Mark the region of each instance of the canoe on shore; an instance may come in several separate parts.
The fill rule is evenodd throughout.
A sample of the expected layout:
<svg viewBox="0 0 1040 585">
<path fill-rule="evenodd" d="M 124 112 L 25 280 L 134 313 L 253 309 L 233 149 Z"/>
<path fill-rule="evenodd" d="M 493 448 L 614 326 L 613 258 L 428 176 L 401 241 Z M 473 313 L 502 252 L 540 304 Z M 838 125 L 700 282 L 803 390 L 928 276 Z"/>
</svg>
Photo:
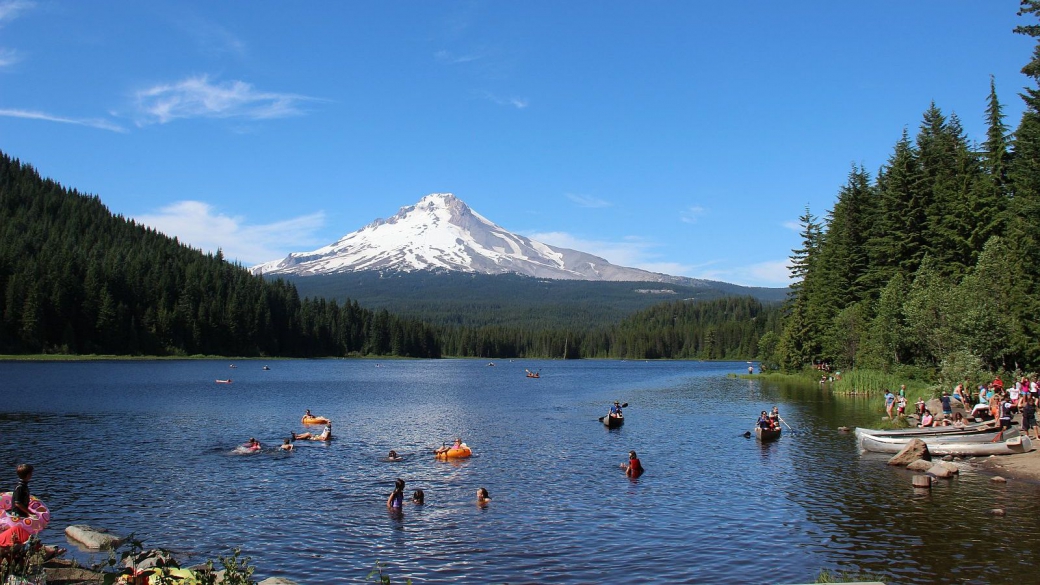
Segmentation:
<svg viewBox="0 0 1040 585">
<path fill-rule="evenodd" d="M 755 427 L 755 434 L 758 439 L 763 442 L 767 442 L 774 441 L 780 438 L 782 430 L 780 428 L 774 429 L 764 429 L 760 427 Z"/>
<path fill-rule="evenodd" d="M 889 429 L 881 430 L 877 429 L 855 428 L 855 434 L 858 438 L 864 435 L 879 436 L 921 436 L 955 434 L 968 434 L 978 432 L 984 432 L 998 429 L 998 425 L 992 421 L 966 425 L 962 427 L 951 426 L 953 425 L 936 427 L 913 427 L 901 429 Z"/>
<path fill-rule="evenodd" d="M 985 441 L 973 441 L 966 437 L 959 440 L 955 438 L 945 438 L 939 439 L 935 437 L 921 438 L 927 444 L 929 453 L 933 455 L 974 456 L 998 455 L 1029 452 L 1032 448 L 1031 443 L 1027 436 L 1020 435 L 1017 431 L 1007 431 L 1016 435 L 1009 438 L 1005 435 L 1000 441 L 994 442 L 990 439 Z M 863 451 L 882 453 L 897 453 L 903 449 L 912 438 L 903 438 L 877 437 L 866 435 L 861 438 L 860 446 Z"/>
</svg>

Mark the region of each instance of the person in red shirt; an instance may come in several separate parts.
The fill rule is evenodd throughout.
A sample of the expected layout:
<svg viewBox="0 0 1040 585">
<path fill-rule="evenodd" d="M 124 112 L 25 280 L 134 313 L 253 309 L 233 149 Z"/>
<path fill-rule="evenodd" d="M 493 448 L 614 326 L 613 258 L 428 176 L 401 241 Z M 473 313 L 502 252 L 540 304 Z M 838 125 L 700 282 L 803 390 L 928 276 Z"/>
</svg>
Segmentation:
<svg viewBox="0 0 1040 585">
<path fill-rule="evenodd" d="M 624 463 L 620 466 L 624 469 L 627 476 L 633 478 L 637 478 L 643 474 L 644 470 L 639 459 L 638 459 L 635 451 L 629 451 L 629 461 L 626 465 Z"/>
</svg>

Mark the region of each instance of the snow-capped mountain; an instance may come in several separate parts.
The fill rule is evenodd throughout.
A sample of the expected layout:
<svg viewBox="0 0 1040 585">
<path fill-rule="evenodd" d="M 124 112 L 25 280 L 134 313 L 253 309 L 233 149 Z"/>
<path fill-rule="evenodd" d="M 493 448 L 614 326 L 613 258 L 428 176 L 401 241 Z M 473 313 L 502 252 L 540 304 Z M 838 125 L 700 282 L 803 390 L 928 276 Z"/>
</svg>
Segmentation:
<svg viewBox="0 0 1040 585">
<path fill-rule="evenodd" d="M 422 198 L 417 204 L 403 208 L 389 219 L 379 219 L 331 244 L 311 252 L 293 253 L 280 260 L 275 260 L 252 267 L 252 273 L 269 275 L 288 274 L 304 276 L 370 270 L 411 272 L 420 270 L 455 271 L 490 274 L 515 273 L 542 278 L 616 281 L 684 282 L 688 284 L 694 280 L 612 265 L 604 259 L 584 252 L 552 246 L 509 232 L 475 212 L 451 193 L 435 193 Z"/>
</svg>

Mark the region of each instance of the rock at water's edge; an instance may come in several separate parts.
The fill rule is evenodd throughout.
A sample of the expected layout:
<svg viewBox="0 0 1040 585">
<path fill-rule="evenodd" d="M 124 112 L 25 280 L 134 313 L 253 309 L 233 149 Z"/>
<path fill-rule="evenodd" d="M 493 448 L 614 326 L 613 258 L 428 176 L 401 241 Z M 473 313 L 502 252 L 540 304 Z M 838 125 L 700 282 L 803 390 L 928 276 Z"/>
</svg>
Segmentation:
<svg viewBox="0 0 1040 585">
<path fill-rule="evenodd" d="M 915 461 L 923 459 L 930 462 L 931 458 L 926 443 L 919 439 L 912 439 L 903 449 L 888 461 L 888 465 L 906 466 Z"/>
<path fill-rule="evenodd" d="M 85 548 L 92 550 L 103 550 L 116 548 L 122 543 L 123 539 L 101 528 L 95 528 L 85 525 L 70 525 L 65 530 L 66 537 Z"/>
</svg>

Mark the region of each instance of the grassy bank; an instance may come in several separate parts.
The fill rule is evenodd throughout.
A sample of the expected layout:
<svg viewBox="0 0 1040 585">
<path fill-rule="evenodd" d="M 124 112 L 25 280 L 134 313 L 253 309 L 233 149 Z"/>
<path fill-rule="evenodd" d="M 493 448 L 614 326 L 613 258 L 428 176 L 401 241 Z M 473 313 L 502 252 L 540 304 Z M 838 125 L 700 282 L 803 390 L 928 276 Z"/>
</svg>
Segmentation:
<svg viewBox="0 0 1040 585">
<path fill-rule="evenodd" d="M 882 394 L 887 390 L 897 391 L 905 384 L 907 395 L 932 397 L 938 395 L 938 384 L 922 381 L 911 372 L 890 373 L 866 369 L 858 369 L 845 372 L 826 373 L 812 368 L 807 368 L 801 371 L 791 373 L 771 372 L 760 374 L 740 374 L 739 378 L 777 381 L 784 383 L 817 384 L 822 388 L 841 394 Z M 821 382 L 821 377 L 826 380 Z"/>
</svg>

